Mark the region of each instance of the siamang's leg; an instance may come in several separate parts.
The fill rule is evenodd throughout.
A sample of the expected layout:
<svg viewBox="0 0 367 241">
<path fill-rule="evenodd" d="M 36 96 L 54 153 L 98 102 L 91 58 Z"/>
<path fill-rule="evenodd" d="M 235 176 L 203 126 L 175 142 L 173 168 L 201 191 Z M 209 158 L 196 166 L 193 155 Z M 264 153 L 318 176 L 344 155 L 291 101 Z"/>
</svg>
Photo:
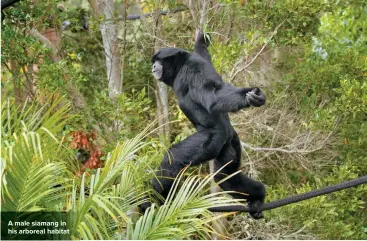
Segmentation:
<svg viewBox="0 0 367 241">
<path fill-rule="evenodd" d="M 217 157 L 225 142 L 226 142 L 227 136 L 223 133 L 216 131 L 202 130 L 190 136 L 183 141 L 178 143 L 170 148 L 169 152 L 166 152 L 164 158 L 156 175 L 158 178 L 153 178 L 153 186 L 155 190 L 166 198 L 173 183 L 174 179 L 183 168 L 187 165 L 197 165 Z"/>
<path fill-rule="evenodd" d="M 265 188 L 263 184 L 248 177 L 244 173 L 239 173 L 234 176 L 220 184 L 221 188 L 226 191 L 234 191 L 237 193 L 231 193 L 232 196 L 237 199 L 246 199 L 251 207 L 258 207 L 264 202 L 265 194 Z M 241 148 L 240 141 L 238 137 L 237 133 L 234 132 L 233 138 L 224 145 L 218 157 L 214 160 L 215 164 L 215 172 L 226 164 L 226 165 L 215 177 L 215 181 L 219 182 L 221 180 L 227 176 L 239 170 L 240 165 L 241 155 Z M 251 216 L 255 218 L 262 218 L 263 216 L 262 212 L 257 212 L 255 213 L 250 213 Z M 227 164 L 230 160 L 233 162 Z"/>
</svg>

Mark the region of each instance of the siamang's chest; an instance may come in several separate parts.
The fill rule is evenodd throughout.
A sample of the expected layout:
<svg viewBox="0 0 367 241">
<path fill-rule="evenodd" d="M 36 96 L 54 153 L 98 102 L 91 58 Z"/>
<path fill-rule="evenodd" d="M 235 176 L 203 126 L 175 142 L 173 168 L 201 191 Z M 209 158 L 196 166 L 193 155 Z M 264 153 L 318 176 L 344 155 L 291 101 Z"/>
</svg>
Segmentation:
<svg viewBox="0 0 367 241">
<path fill-rule="evenodd" d="M 198 125 L 205 126 L 206 120 L 206 111 L 202 106 L 195 102 L 191 99 L 189 94 L 187 93 L 176 93 L 179 107 L 185 115 L 192 123 L 196 128 Z"/>
<path fill-rule="evenodd" d="M 179 107 L 187 117 L 191 120 L 193 121 L 196 110 L 200 107 L 195 103 L 187 96 L 184 96 L 180 95 L 182 96 L 177 96 L 178 98 L 178 103 Z"/>
</svg>

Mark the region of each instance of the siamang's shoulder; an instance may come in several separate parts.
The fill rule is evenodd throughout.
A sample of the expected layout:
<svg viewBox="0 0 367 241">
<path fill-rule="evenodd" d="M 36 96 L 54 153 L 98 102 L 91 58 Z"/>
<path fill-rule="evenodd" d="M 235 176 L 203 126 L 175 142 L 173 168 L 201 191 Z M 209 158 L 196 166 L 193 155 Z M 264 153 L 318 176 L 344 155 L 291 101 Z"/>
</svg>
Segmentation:
<svg viewBox="0 0 367 241">
<path fill-rule="evenodd" d="M 181 73 L 185 75 L 185 83 L 191 85 L 196 86 L 208 83 L 208 82 L 212 82 L 216 85 L 220 85 L 223 81 L 220 76 L 215 70 L 211 63 L 206 60 L 203 58 L 198 54 L 194 52 L 191 55 L 185 64 L 185 70 Z"/>
<path fill-rule="evenodd" d="M 200 70 L 210 69 L 210 71 L 215 71 L 214 68 L 212 68 L 210 63 L 197 53 L 196 52 L 192 52 L 190 56 L 186 62 L 187 67 L 188 67 L 195 71 L 196 73 L 199 69 Z"/>
</svg>

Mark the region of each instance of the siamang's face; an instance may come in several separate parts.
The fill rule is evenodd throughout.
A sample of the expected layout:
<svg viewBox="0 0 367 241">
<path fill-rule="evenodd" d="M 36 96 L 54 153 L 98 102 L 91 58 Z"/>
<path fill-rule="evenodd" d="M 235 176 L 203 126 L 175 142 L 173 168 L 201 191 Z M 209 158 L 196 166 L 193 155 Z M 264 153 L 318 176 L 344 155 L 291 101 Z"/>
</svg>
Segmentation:
<svg viewBox="0 0 367 241">
<path fill-rule="evenodd" d="M 163 75 L 163 65 L 162 61 L 156 60 L 152 65 L 152 71 L 153 75 L 156 80 L 161 80 Z"/>
<path fill-rule="evenodd" d="M 181 49 L 175 48 L 163 48 L 156 52 L 152 57 L 152 72 L 155 79 L 165 82 L 168 85 L 172 86 L 174 80 L 178 72 L 187 59 L 190 54 L 186 51 Z"/>
</svg>

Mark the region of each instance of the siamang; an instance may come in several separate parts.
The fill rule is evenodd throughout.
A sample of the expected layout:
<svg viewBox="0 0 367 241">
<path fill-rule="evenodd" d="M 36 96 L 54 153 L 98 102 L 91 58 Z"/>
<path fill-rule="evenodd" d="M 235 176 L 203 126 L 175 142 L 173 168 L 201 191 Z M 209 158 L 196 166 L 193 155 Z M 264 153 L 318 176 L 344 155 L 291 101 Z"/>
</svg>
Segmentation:
<svg viewBox="0 0 367 241">
<path fill-rule="evenodd" d="M 165 153 L 164 158 L 152 182 L 154 189 L 166 198 L 175 178 L 186 165 L 199 165 L 214 158 L 215 171 L 226 165 L 214 178 L 217 183 L 239 169 L 241 157 L 241 145 L 238 135 L 230 123 L 229 112 L 236 112 L 244 108 L 252 106 L 259 107 L 265 104 L 265 94 L 258 88 L 237 88 L 229 83 L 224 83 L 221 77 L 214 69 L 208 49 L 209 42 L 201 30 L 197 35 L 194 52 L 193 53 L 177 48 L 163 48 L 157 51 L 152 57 L 152 72 L 155 78 L 173 88 L 174 92 L 177 97 L 179 107 L 195 127 L 197 132 L 184 140 L 174 145 Z M 263 204 L 265 196 L 265 188 L 263 184 L 248 177 L 242 172 L 219 184 L 224 191 L 235 191 L 231 194 L 234 198 L 246 199 L 250 207 L 257 209 Z M 262 211 L 249 214 L 256 219 L 263 217 Z"/>
</svg>

